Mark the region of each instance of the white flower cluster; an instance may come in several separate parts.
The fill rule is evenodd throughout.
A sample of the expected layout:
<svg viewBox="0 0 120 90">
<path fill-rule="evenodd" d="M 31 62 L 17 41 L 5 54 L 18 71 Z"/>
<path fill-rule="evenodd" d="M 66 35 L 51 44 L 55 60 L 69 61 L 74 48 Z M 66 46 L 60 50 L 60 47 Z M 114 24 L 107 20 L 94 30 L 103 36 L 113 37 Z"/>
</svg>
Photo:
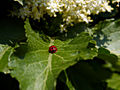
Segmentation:
<svg viewBox="0 0 120 90">
<path fill-rule="evenodd" d="M 112 3 L 116 3 L 115 2 L 117 3 L 117 7 L 119 7 L 119 4 L 120 0 L 113 0 Z"/>
<path fill-rule="evenodd" d="M 119 3 L 120 1 L 120 0 L 112 0 L 112 3 L 116 2 Z"/>
<path fill-rule="evenodd" d="M 51 17 L 55 17 L 58 15 L 55 13 L 59 13 L 61 14 L 63 18 L 63 23 L 64 21 L 66 25 L 67 25 L 71 24 L 71 26 L 73 22 L 75 23 L 80 22 L 84 22 L 88 23 L 92 21 L 89 15 L 93 14 L 97 14 L 101 12 L 106 12 L 104 11 L 112 12 L 110 11 L 114 9 L 110 6 L 109 5 L 109 1 L 107 0 L 25 0 L 23 6 L 24 7 L 20 9 L 20 14 L 19 14 L 23 19 L 26 15 L 27 17 L 31 16 L 33 19 L 37 19 L 40 20 L 40 18 L 44 18 L 44 14 L 47 14 L 51 16 Z M 120 0 L 113 0 L 113 4 L 115 2 L 120 2 Z M 61 25 L 61 28 L 65 26 L 63 25 Z"/>
</svg>

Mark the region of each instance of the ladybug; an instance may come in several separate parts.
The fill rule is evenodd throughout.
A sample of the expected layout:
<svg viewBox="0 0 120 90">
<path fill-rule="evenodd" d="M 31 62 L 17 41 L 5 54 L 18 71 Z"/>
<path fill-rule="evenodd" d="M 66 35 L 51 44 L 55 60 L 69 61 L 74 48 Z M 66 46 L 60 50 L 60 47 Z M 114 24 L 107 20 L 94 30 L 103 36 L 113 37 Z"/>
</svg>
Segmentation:
<svg viewBox="0 0 120 90">
<path fill-rule="evenodd" d="M 57 50 L 56 46 L 53 45 L 49 47 L 49 53 L 53 53 L 52 54 L 56 52 Z"/>
</svg>

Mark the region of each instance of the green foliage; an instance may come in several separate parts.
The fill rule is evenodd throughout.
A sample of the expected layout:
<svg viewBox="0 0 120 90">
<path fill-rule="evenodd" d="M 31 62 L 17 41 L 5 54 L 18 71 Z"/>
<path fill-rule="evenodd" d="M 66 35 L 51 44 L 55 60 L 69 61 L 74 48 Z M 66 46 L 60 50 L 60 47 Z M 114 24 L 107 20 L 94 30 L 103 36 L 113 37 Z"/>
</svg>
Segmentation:
<svg viewBox="0 0 120 90">
<path fill-rule="evenodd" d="M 119 73 L 119 54 L 114 52 L 112 52 L 111 48 L 115 48 L 116 52 L 119 52 L 119 47 L 115 46 L 120 43 L 119 42 L 118 37 L 114 37 L 114 35 L 119 35 L 119 20 L 115 21 L 107 21 L 101 22 L 97 25 L 91 30 L 87 28 L 84 29 L 88 29 L 87 30 L 83 30 L 79 32 L 76 33 L 79 33 L 73 36 L 75 37 L 70 37 L 71 33 L 69 31 L 68 35 L 68 39 L 66 36 L 66 39 L 62 41 L 62 40 L 55 38 L 47 36 L 46 35 L 32 29 L 28 19 L 27 19 L 24 26 L 26 35 L 27 41 L 26 43 L 20 44 L 21 45 L 15 49 L 17 50 L 13 53 L 14 48 L 11 47 L 7 45 L 1 45 L 1 53 L 0 68 L 1 72 L 8 72 L 8 70 L 12 77 L 16 78 L 19 82 L 20 86 L 20 89 L 25 90 L 51 90 L 56 88 L 57 81 L 56 80 L 60 77 L 60 81 L 67 85 L 67 87 L 71 90 L 76 90 L 80 89 L 84 90 L 88 89 L 89 90 L 98 90 L 112 88 L 117 90 L 118 88 L 117 86 L 115 87 L 110 84 L 114 82 L 118 83 L 116 82 L 118 81 L 113 81 L 112 73 L 114 75 L 114 71 L 118 71 Z M 49 53 L 48 49 L 51 45 L 55 45 L 56 46 L 58 50 L 57 52 L 53 54 Z M 68 70 L 64 72 L 64 78 L 58 75 L 63 71 L 65 70 L 67 69 Z M 94 33 L 90 35 L 86 31 L 89 30 Z M 108 86 L 104 83 L 108 82 Z M 99 49 L 95 48 L 96 46 L 100 48 Z M 72 29 L 77 29 L 73 27 Z M 111 31 L 114 29 L 116 31 Z M 62 79 L 67 78 L 64 80 Z M 96 87 L 93 86 L 96 85 Z M 91 37 L 94 36 L 93 38 Z M 115 43 L 114 45 L 112 44 Z M 98 58 L 93 58 L 96 57 Z M 85 60 L 87 61 L 82 61 Z"/>
<path fill-rule="evenodd" d="M 99 49 L 99 53 L 98 57 L 104 60 L 106 60 L 108 66 L 112 68 L 113 69 L 117 69 L 115 70 L 120 71 L 119 69 L 120 67 L 119 68 L 119 63 L 120 63 L 118 59 L 120 58 L 120 49 L 119 44 L 120 46 L 120 39 L 119 41 L 120 37 L 120 21 L 119 19 L 115 21 L 111 20 L 106 21 L 102 22 L 101 22 L 92 29 L 96 30 L 96 34 L 94 39 L 96 40 L 98 48 L 99 47 L 103 47 Z"/>
<path fill-rule="evenodd" d="M 113 20 L 101 22 L 92 29 L 96 31 L 94 39 L 96 40 L 97 44 L 97 45 L 99 48 L 98 54 L 98 58 L 99 58 L 105 61 L 107 63 L 103 66 L 109 68 L 110 68 L 113 72 L 114 70 L 113 75 L 110 77 L 112 78 L 107 79 L 108 87 L 109 87 L 115 90 L 119 90 L 120 89 L 119 87 L 119 73 L 118 74 L 114 73 L 114 72 L 118 71 L 117 72 L 120 72 L 120 47 L 119 48 L 120 42 L 120 19 L 119 19 L 115 21 L 113 21 Z"/>
<path fill-rule="evenodd" d="M 116 73 L 114 73 L 111 78 L 112 79 L 109 79 L 107 80 L 108 86 L 109 87 L 113 88 L 115 90 L 120 90 L 120 81 L 119 83 L 120 79 L 120 75 Z"/>
<path fill-rule="evenodd" d="M 0 44 L 0 72 L 8 73 L 9 72 L 8 67 L 8 61 L 10 61 L 10 57 L 13 52 L 13 51 L 12 47 L 8 46 L 9 45 L 4 45 Z"/>
<path fill-rule="evenodd" d="M 120 37 L 114 37 L 114 35 L 119 35 L 119 25 L 118 27 L 119 20 L 115 21 L 105 21 L 95 26 L 91 31 L 91 32 L 95 32 L 90 36 L 87 32 L 88 31 L 84 30 L 80 32 L 76 35 L 73 36 L 75 37 L 70 38 L 70 31 L 68 34 L 68 39 L 63 40 L 63 41 L 54 37 L 54 38 L 47 36 L 46 35 L 32 29 L 28 19 L 27 19 L 24 26 L 27 40 L 27 42 L 23 44 L 19 44 L 21 45 L 15 49 L 17 50 L 13 53 L 14 48 L 11 47 L 7 45 L 1 45 L 1 57 L 0 68 L 1 72 L 8 72 L 19 81 L 20 87 L 20 89 L 25 90 L 51 90 L 56 88 L 57 81 L 55 80 L 59 77 L 61 77 L 59 80 L 66 84 L 69 89 L 72 90 L 76 90 L 80 89 L 85 90 L 87 89 L 92 90 L 99 90 L 107 88 L 112 88 L 118 89 L 118 87 L 111 86 L 111 83 L 116 82 L 117 84 L 117 80 L 113 81 L 112 73 L 114 76 L 114 71 L 119 71 L 119 54 L 112 52 L 111 48 L 115 48 L 116 52 L 119 52 L 119 48 L 115 45 L 119 44 L 119 40 L 116 39 Z M 55 45 L 56 46 L 58 50 L 57 52 L 53 54 L 49 53 L 48 49 L 51 45 Z M 63 77 L 59 76 L 60 73 L 67 69 L 64 73 L 66 79 L 64 80 L 63 81 Z M 99 47 L 98 52 L 96 47 L 96 46 Z M 105 84 L 107 81 L 109 87 Z M 93 34 L 94 38 L 91 38 Z M 112 31 L 113 29 L 117 31 Z M 93 86 L 96 85 L 96 87 Z M 108 29 L 109 26 L 109 31 Z M 96 44 L 97 41 L 97 46 Z M 115 43 L 114 45 L 112 44 Z M 98 58 L 93 58 L 96 57 Z M 82 61 L 85 60 L 87 61 Z"/>
<path fill-rule="evenodd" d="M 22 21 L 8 18 L 1 18 L 0 25 L 1 30 L 0 31 L 0 71 L 13 79 L 14 78 L 19 82 L 19 86 L 20 90 L 120 90 L 120 85 L 119 81 L 120 77 L 120 46 L 119 48 L 120 42 L 120 19 L 116 20 L 112 19 L 101 21 L 97 24 L 91 28 L 85 23 L 81 23 L 75 24 L 72 28 L 71 26 L 67 27 L 68 32 L 59 32 L 59 27 L 58 27 L 61 22 L 61 18 L 60 16 L 56 18 L 50 17 L 46 15 L 47 19 L 40 22 L 40 23 L 30 19 L 26 19 L 24 27 Z M 58 49 L 56 53 L 52 54 L 48 52 L 50 45 L 55 45 Z M 8 82 L 7 79 L 3 79 L 0 72 L 0 83 L 6 80 L 6 84 Z M 23 0 L 15 0 L 22 4 L 21 1 Z M 107 16 L 112 17 L 114 13 L 109 16 L 107 13 Z M 105 13 L 101 13 L 99 17 L 103 14 Z M 14 82 L 10 80 L 9 83 Z M 101 16 L 105 18 L 106 16 Z"/>
<path fill-rule="evenodd" d="M 111 75 L 111 71 L 109 69 L 102 67 L 103 63 L 104 62 L 96 58 L 93 60 L 81 61 L 79 62 L 75 65 L 67 69 L 67 71 L 69 79 L 72 83 L 75 88 L 75 90 L 106 90 L 106 85 L 105 81 L 108 77 L 109 79 Z"/>
<path fill-rule="evenodd" d="M 97 34 L 98 34 L 96 38 L 98 40 L 96 40 L 98 44 L 98 46 L 102 46 L 109 50 L 110 52 L 115 54 L 119 56 L 120 54 L 120 47 L 119 46 L 120 42 L 119 38 L 120 40 L 120 20 L 115 20 L 117 21 L 110 21 L 100 22 L 102 23 L 98 24 L 97 29 Z"/>
<path fill-rule="evenodd" d="M 57 39 L 55 40 L 54 40 L 49 37 L 45 39 L 49 39 L 47 40 L 43 39 L 43 38 L 44 35 L 40 34 L 37 32 L 33 31 L 29 23 L 28 18 L 25 22 L 26 35 L 28 44 L 26 48 L 28 49 L 26 53 L 25 54 L 24 58 L 22 58 L 22 59 L 14 55 L 12 58 L 12 62 L 9 63 L 11 70 L 12 68 L 11 74 L 12 76 L 17 78 L 20 83 L 20 88 L 23 90 L 52 90 L 54 87 L 55 80 L 58 76 L 61 71 L 64 70 L 70 66 L 75 64 L 78 61 L 76 60 L 87 59 L 91 59 L 95 56 L 97 55 L 96 48 L 88 48 L 88 44 L 91 39 L 91 37 L 86 33 L 81 33 L 78 37 L 71 39 L 67 41 L 61 41 Z M 48 50 L 48 49 L 50 45 L 54 45 L 57 47 L 58 51 L 54 54 L 49 53 Z M 93 53 L 90 53 L 91 52 Z"/>
<path fill-rule="evenodd" d="M 70 82 L 66 71 L 63 72 L 65 72 L 66 80 L 66 85 L 68 86 L 69 90 L 75 90 L 75 89 L 71 82 Z"/>
</svg>

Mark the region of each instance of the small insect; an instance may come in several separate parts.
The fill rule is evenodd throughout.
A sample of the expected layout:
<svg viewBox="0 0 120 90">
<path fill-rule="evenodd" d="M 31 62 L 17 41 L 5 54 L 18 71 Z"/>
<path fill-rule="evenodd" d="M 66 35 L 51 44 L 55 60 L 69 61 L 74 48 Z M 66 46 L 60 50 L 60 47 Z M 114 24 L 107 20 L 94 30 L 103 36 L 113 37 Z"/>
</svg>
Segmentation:
<svg viewBox="0 0 120 90">
<path fill-rule="evenodd" d="M 57 49 L 56 46 L 53 45 L 49 47 L 49 53 L 53 53 L 51 54 L 56 53 Z"/>
</svg>

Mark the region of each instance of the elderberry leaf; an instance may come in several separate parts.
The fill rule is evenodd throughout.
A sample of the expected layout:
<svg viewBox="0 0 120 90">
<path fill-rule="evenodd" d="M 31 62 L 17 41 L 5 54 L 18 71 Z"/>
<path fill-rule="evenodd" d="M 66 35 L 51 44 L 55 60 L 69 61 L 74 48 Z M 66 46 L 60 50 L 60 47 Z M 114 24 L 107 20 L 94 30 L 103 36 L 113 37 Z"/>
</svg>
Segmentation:
<svg viewBox="0 0 120 90">
<path fill-rule="evenodd" d="M 14 54 L 12 58 L 11 57 L 12 61 L 9 63 L 9 67 L 12 69 L 11 74 L 14 77 L 18 80 L 20 84 L 20 88 L 23 90 L 53 90 L 55 87 L 56 79 L 60 73 L 60 72 L 73 65 L 79 60 L 87 59 L 91 59 L 97 55 L 97 51 L 96 48 L 92 47 L 88 47 L 88 45 L 92 38 L 86 33 L 80 33 L 80 35 L 72 39 L 65 41 L 57 40 L 59 39 L 54 40 L 50 37 L 43 35 L 45 34 L 40 34 L 32 29 L 28 19 L 25 22 L 25 26 L 27 41 L 27 47 L 26 45 L 27 50 L 25 53 L 23 58 L 19 58 L 21 57 Z M 50 45 L 55 45 L 57 49 L 57 52 L 52 54 L 48 52 Z"/>
<path fill-rule="evenodd" d="M 0 44 L 0 72 L 8 73 L 9 72 L 8 67 L 8 62 L 10 61 L 10 57 L 13 52 L 13 48 L 7 45 Z"/>
</svg>

